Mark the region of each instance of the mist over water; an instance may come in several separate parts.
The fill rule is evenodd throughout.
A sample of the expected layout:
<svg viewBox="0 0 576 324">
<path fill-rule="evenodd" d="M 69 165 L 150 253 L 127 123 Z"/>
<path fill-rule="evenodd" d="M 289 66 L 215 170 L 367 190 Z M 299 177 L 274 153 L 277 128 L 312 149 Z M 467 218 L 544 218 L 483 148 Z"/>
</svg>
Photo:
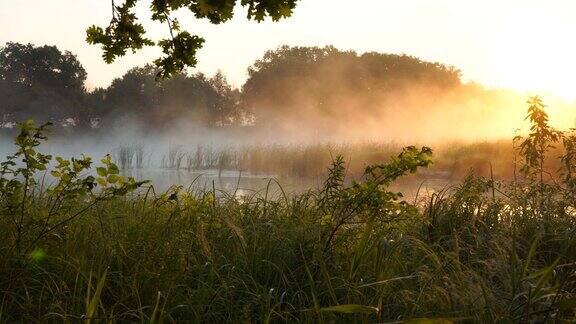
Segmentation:
<svg viewBox="0 0 576 324">
<path fill-rule="evenodd" d="M 70 84 L 59 92 L 53 91 L 55 83 L 63 83 L 61 75 L 52 75 L 48 66 L 37 75 L 24 75 L 2 83 L 3 91 L 14 96 L 4 97 L 3 126 L 32 117 L 39 123 L 48 120 L 55 122 L 53 133 L 41 148 L 43 152 L 67 158 L 87 154 L 97 163 L 101 157 L 110 154 L 126 175 L 149 180 L 161 191 L 173 185 L 220 189 L 235 192 L 241 189 L 261 191 L 269 187 L 270 179 L 279 179 L 286 190 L 295 192 L 321 186 L 331 161 L 338 155 L 343 155 L 347 163 L 349 180 L 361 177 L 365 165 L 383 163 L 409 145 L 425 145 L 434 148 L 437 163 L 421 176 L 404 182 L 400 189 L 414 192 L 424 181 L 439 187 L 464 176 L 469 168 L 485 176 L 489 171 L 501 177 L 510 177 L 513 152 L 511 140 L 515 134 L 528 132 L 524 119 L 528 94 L 502 89 L 488 89 L 472 82 L 463 83 L 456 68 L 439 63 L 426 62 L 412 56 L 374 53 L 359 54 L 330 47 L 282 47 L 267 52 L 248 69 L 249 78 L 240 89 L 234 89 L 223 75 L 183 74 L 157 83 L 155 67 L 149 66 L 132 69 L 105 89 L 95 89 L 88 94 L 82 85 L 85 73 L 71 53 L 62 54 L 54 47 L 38 47 L 10 44 L 10 52 L 23 56 L 47 52 L 62 55 L 69 62 L 74 62 Z M 575 126 L 575 107 L 554 98 L 545 98 L 551 125 L 563 129 Z M 17 130 L 2 127 L 0 155 L 5 156 L 13 151 L 12 139 Z M 39 90 L 31 92 L 19 83 L 23 79 L 38 83 Z"/>
<path fill-rule="evenodd" d="M 87 154 L 98 164 L 100 158 L 109 153 L 122 168 L 122 173 L 140 179 L 150 179 L 157 190 L 162 191 L 173 185 L 191 186 L 195 188 L 214 189 L 243 194 L 266 191 L 271 179 L 279 179 L 286 192 L 299 192 L 320 186 L 331 159 L 338 154 L 343 154 L 356 172 L 351 178 L 359 175 L 359 171 L 368 163 L 382 163 L 408 145 L 427 145 L 435 150 L 437 158 L 444 159 L 449 148 L 480 143 L 504 143 L 510 147 L 506 154 L 495 153 L 478 158 L 490 161 L 491 165 L 511 165 L 511 139 L 517 131 L 526 131 L 524 95 L 505 90 L 486 90 L 474 84 L 468 84 L 444 93 L 418 86 L 385 96 L 378 102 L 370 103 L 370 113 L 358 113 L 360 98 L 348 97 L 340 102 L 337 114 L 327 114 L 312 108 L 301 114 L 266 116 L 267 123 L 237 127 L 210 127 L 194 122 L 193 118 L 177 118 L 161 129 L 149 129 L 136 118 L 122 118 L 109 129 L 83 133 L 65 129 L 54 132 L 40 148 L 44 152 L 67 158 Z M 415 193 L 424 183 L 429 183 L 431 191 L 452 183 L 450 165 L 440 165 L 422 177 L 409 180 L 397 186 L 399 190 Z M 574 119 L 574 109 L 558 100 L 548 107 L 552 125 L 566 129 Z M 0 154 L 3 158 L 14 150 L 11 137 L 16 131 L 5 131 L 1 139 Z M 140 161 L 137 165 L 135 152 L 130 152 L 130 162 L 121 162 L 120 150 L 134 148 L 142 150 Z M 254 155 L 256 150 L 269 166 L 252 165 L 250 154 Z M 291 170 L 278 166 L 273 158 L 279 151 Z M 470 168 L 482 169 L 486 173 L 485 161 L 479 168 L 477 160 L 464 162 Z M 307 160 L 317 166 L 298 165 L 298 161 Z M 180 162 L 168 161 L 171 153 Z M 277 194 L 279 189 L 274 182 L 273 191 Z M 312 173 L 296 168 L 314 169 Z M 306 149 L 312 152 L 310 157 L 306 157 Z M 297 102 L 308 101 L 304 96 Z"/>
</svg>

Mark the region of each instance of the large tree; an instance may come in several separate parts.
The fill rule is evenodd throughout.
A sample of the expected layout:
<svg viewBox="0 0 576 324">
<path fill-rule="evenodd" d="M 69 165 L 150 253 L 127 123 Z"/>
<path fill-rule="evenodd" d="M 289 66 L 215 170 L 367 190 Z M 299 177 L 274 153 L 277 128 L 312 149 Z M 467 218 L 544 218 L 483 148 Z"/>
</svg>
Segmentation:
<svg viewBox="0 0 576 324">
<path fill-rule="evenodd" d="M 148 65 L 144 67 L 137 67 L 131 69 L 121 77 L 114 79 L 111 84 L 102 94 L 102 101 L 99 105 L 101 108 L 100 112 L 105 118 L 105 125 L 110 123 L 112 120 L 127 116 L 132 117 L 137 117 L 144 121 L 148 121 L 154 110 L 158 108 L 161 92 L 160 86 L 155 82 L 154 77 L 156 71 L 154 67 Z"/>
<path fill-rule="evenodd" d="M 30 44 L 8 43 L 0 49 L 0 117 L 4 123 L 33 118 L 39 121 L 49 121 L 60 123 L 67 121 L 77 124 L 84 121 L 86 115 L 83 110 L 83 101 L 85 93 L 84 84 L 86 77 L 86 72 L 80 63 L 72 53 L 68 52 L 63 53 L 54 46 L 40 46 L 36 47 Z"/>
<path fill-rule="evenodd" d="M 274 21 L 290 16 L 298 0 L 153 0 L 149 1 L 152 20 L 165 24 L 170 37 L 155 42 L 146 37 L 146 32 L 143 25 L 139 23 L 135 8 L 139 0 L 126 0 L 119 6 L 112 0 L 112 16 L 109 25 L 104 28 L 92 26 L 87 29 L 87 41 L 92 44 L 101 44 L 103 51 L 103 58 L 107 63 L 111 63 L 119 56 L 123 56 L 129 48 L 134 52 L 145 46 L 157 45 L 162 48 L 164 56 L 154 61 L 158 69 L 157 77 L 169 77 L 177 74 L 187 67 L 193 67 L 197 64 L 196 53 L 203 45 L 204 39 L 197 35 L 192 35 L 188 32 L 180 30 L 178 21 L 170 16 L 172 12 L 181 9 L 188 9 L 197 19 L 206 19 L 215 24 L 226 22 L 232 18 L 237 4 L 248 8 L 247 18 L 251 20 L 262 21 L 268 16 Z"/>
<path fill-rule="evenodd" d="M 437 63 L 426 62 L 414 57 L 403 55 L 372 53 L 358 54 L 352 51 L 342 51 L 330 46 L 322 48 L 316 47 L 295 47 L 283 46 L 275 50 L 266 52 L 262 59 L 256 61 L 249 69 L 249 77 L 242 89 L 242 101 L 245 108 L 251 110 L 262 123 L 272 124 L 297 120 L 304 123 L 308 118 L 313 124 L 325 120 L 330 123 L 336 120 L 344 122 L 377 112 L 381 113 L 386 109 L 391 109 L 387 101 L 394 100 L 403 95 L 411 96 L 415 93 L 438 92 L 460 85 L 460 72 L 454 68 Z"/>
<path fill-rule="evenodd" d="M 150 127 L 161 128 L 171 123 L 182 121 L 211 126 L 227 124 L 235 119 L 235 112 L 238 105 L 238 92 L 232 89 L 222 74 L 218 73 L 210 79 L 200 73 L 189 75 L 181 72 L 169 79 L 158 82 L 154 80 L 158 69 L 151 65 L 133 68 L 120 78 L 115 79 L 107 89 L 100 89 L 92 94 L 92 103 L 103 117 L 103 124 L 109 126 L 115 121 L 126 122 L 127 118 L 133 121 L 139 121 Z"/>
</svg>

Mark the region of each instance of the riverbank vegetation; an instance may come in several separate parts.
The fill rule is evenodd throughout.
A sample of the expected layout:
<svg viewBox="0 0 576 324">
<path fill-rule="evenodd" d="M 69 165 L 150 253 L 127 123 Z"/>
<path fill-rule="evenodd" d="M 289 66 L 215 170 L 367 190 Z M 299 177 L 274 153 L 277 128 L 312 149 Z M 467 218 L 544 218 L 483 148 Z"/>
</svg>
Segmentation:
<svg viewBox="0 0 576 324">
<path fill-rule="evenodd" d="M 409 146 L 385 163 L 375 163 L 365 168 L 362 178 L 348 183 L 344 158 L 335 155 L 321 189 L 271 200 L 266 193 L 238 197 L 232 193 L 174 187 L 163 193 L 155 192 L 151 184 L 122 176 L 110 156 L 103 157 L 92 176 L 85 173 L 93 164 L 90 158 L 63 159 L 40 153 L 47 125 L 38 127 L 32 122 L 21 124 L 15 153 L 0 165 L 0 322 L 181 322 L 474 322 L 568 322 L 576 320 L 576 190 L 574 174 L 575 135 L 550 128 L 540 98 L 532 98 L 527 116 L 533 125 L 530 134 L 514 139 L 519 166 L 517 178 L 504 182 L 470 174 L 460 184 L 410 202 L 389 188 L 394 181 L 431 165 L 433 161 L 431 148 Z M 553 178 L 544 167 L 555 151 L 560 153 L 562 168 Z M 47 168 L 57 184 L 46 188 L 41 175 Z"/>
</svg>

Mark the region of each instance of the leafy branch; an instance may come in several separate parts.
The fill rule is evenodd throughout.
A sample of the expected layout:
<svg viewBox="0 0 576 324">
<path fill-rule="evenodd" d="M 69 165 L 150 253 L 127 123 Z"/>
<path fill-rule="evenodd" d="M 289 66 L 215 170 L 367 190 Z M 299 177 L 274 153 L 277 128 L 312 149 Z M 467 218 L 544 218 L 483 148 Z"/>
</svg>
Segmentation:
<svg viewBox="0 0 576 324">
<path fill-rule="evenodd" d="M 146 46 L 158 45 L 162 50 L 164 56 L 153 61 L 159 69 L 157 78 L 168 78 L 179 73 L 188 67 L 195 67 L 197 63 L 196 53 L 202 47 L 205 40 L 199 36 L 191 34 L 187 31 L 181 31 L 176 20 L 169 18 L 171 13 L 180 9 L 189 9 L 196 19 L 207 19 L 214 24 L 220 24 L 232 19 L 237 0 L 152 0 L 150 6 L 153 20 L 162 23 L 167 22 L 169 27 L 170 39 L 163 39 L 155 42 L 146 37 L 146 30 L 139 20 L 135 12 L 135 8 L 139 0 L 126 0 L 122 5 L 118 5 L 112 0 L 112 17 L 108 26 L 104 28 L 93 25 L 88 28 L 86 40 L 89 44 L 100 44 L 103 51 L 103 58 L 106 63 L 111 63 L 117 58 L 125 55 L 128 49 L 134 53 Z M 262 22 L 267 16 L 276 21 L 291 16 L 298 0 L 240 0 L 240 5 L 248 8 L 247 19 Z"/>
<path fill-rule="evenodd" d="M 109 155 L 101 160 L 103 166 L 96 168 L 97 176 L 85 175 L 91 168 L 92 162 L 91 158 L 84 155 L 80 158 L 65 159 L 60 157 L 56 157 L 57 165 L 49 172 L 56 180 L 56 184 L 46 191 L 47 197 L 42 196 L 41 188 L 39 196 L 35 194 L 38 186 L 38 172 L 47 170 L 52 160 L 52 156 L 43 154 L 37 151 L 37 147 L 47 139 L 46 134 L 50 123 L 38 126 L 31 120 L 18 124 L 20 131 L 14 142 L 18 149 L 14 154 L 7 156 L 5 161 L 0 162 L 0 197 L 4 208 L 12 218 L 14 243 L 12 247 L 19 251 L 27 251 L 31 249 L 45 236 L 61 228 L 99 203 L 114 197 L 124 196 L 142 186 L 148 181 L 137 181 L 131 177 L 124 177 L 119 174 L 119 169 Z M 48 212 L 41 217 L 35 216 L 31 210 L 43 205 Z M 78 201 L 84 201 L 83 205 L 78 208 L 74 208 Z M 98 185 L 102 189 L 95 191 Z"/>
</svg>

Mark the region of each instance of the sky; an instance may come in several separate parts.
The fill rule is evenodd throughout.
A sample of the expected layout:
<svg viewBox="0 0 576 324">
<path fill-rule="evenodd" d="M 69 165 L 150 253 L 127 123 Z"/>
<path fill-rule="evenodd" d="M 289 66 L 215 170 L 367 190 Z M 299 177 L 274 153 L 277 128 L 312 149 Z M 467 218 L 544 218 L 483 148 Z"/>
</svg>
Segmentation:
<svg viewBox="0 0 576 324">
<path fill-rule="evenodd" d="M 206 21 L 194 19 L 189 11 L 176 12 L 183 28 L 206 39 L 205 47 L 198 54 L 199 64 L 195 70 L 211 75 L 220 69 L 235 86 L 241 86 L 247 77 L 247 68 L 267 50 L 276 48 L 281 45 L 318 46 L 332 45 L 344 50 L 354 50 L 360 53 L 371 51 L 413 55 L 425 60 L 436 61 L 459 68 L 465 81 L 474 81 L 489 87 L 503 87 L 532 93 L 557 95 L 567 100 L 576 102 L 576 0 L 401 0 L 300 0 L 293 16 L 278 23 L 247 21 L 243 8 L 237 8 L 235 19 L 220 25 L 212 25 Z M 87 88 L 105 86 L 132 67 L 145 64 L 160 56 L 159 50 L 153 47 L 124 57 L 109 65 L 102 62 L 100 48 L 85 43 L 85 29 L 93 24 L 105 27 L 111 18 L 110 0 L 0 0 L 0 45 L 9 41 L 25 43 L 57 45 L 61 50 L 68 50 L 76 54 L 88 73 Z M 138 10 L 153 41 L 167 37 L 167 26 L 150 21 L 147 9 L 149 1 L 141 0 Z"/>
</svg>

